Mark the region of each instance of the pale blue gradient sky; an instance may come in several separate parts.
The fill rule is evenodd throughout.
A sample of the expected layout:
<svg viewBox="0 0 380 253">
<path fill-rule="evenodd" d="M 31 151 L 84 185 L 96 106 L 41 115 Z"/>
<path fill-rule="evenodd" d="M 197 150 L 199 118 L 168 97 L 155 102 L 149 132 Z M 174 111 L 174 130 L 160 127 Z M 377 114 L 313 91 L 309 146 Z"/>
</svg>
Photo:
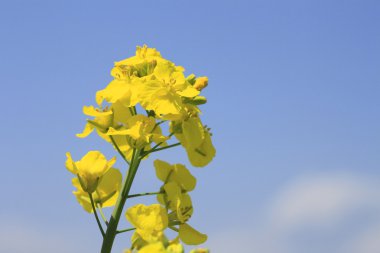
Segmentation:
<svg viewBox="0 0 380 253">
<path fill-rule="evenodd" d="M 112 149 L 94 136 L 85 140 L 75 139 L 75 133 L 81 131 L 85 121 L 81 106 L 94 104 L 94 94 L 111 80 L 109 73 L 113 62 L 131 56 L 136 45 L 147 44 L 158 49 L 164 56 L 185 67 L 188 74 L 209 75 L 210 84 L 205 93 L 210 103 L 203 107 L 204 114 L 203 121 L 212 128 L 217 154 L 216 158 L 207 168 L 191 170 L 198 176 L 198 188 L 193 194 L 195 213 L 191 224 L 209 234 L 210 242 L 206 246 L 218 245 L 216 253 L 223 253 L 223 243 L 230 248 L 234 238 L 248 238 L 244 243 L 256 239 L 262 215 L 292 182 L 322 174 L 324 178 L 338 178 L 342 175 L 349 177 L 349 182 L 365 178 L 358 183 L 359 192 L 368 180 L 380 180 L 380 124 L 380 2 L 366 0 L 328 1 L 278 1 L 182 1 L 157 0 L 137 1 L 0 1 L 0 69 L 3 112 L 0 128 L 2 135 L 0 148 L 2 171 L 0 213 L 3 225 L 0 229 L 4 242 L 0 244 L 0 252 L 21 253 L 29 244 L 30 253 L 49 252 L 59 244 L 58 252 L 96 252 L 100 239 L 93 217 L 83 212 L 71 193 L 70 175 L 64 168 L 65 152 L 70 150 L 77 159 L 91 149 L 100 149 L 110 157 L 113 153 Z M 140 171 L 133 192 L 156 190 L 159 184 L 153 175 L 152 160 L 148 160 Z M 333 227 L 339 232 L 356 229 L 363 217 L 360 213 L 341 226 Z M 161 154 L 170 162 L 187 162 L 184 153 L 178 150 Z M 342 241 L 332 238 L 320 252 L 337 252 Z M 317 232 L 306 230 L 312 245 L 322 241 Z M 129 245 L 128 236 L 118 239 L 115 252 Z M 42 247 L 40 242 L 47 235 L 51 244 Z M 262 230 L 270 230 L 270 224 L 261 224 Z M 328 193 L 317 198 L 329 200 Z M 301 247 L 292 252 L 306 252 Z M 301 236 L 297 239 L 304 245 L 305 240 Z M 264 246 L 261 252 L 271 252 Z M 374 210 L 370 204 L 366 210 Z"/>
</svg>

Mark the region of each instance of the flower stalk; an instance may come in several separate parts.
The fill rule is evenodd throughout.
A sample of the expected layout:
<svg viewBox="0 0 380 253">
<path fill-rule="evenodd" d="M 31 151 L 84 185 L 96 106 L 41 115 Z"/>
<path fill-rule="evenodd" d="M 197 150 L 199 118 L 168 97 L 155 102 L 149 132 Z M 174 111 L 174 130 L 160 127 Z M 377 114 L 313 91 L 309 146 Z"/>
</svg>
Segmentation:
<svg viewBox="0 0 380 253">
<path fill-rule="evenodd" d="M 133 149 L 132 161 L 129 167 L 127 176 L 122 186 L 121 194 L 119 196 L 115 206 L 108 225 L 102 244 L 101 253 L 111 253 L 113 243 L 117 234 L 117 228 L 122 212 L 124 206 L 126 201 L 134 179 L 141 161 L 139 158 L 141 150 Z"/>
</svg>

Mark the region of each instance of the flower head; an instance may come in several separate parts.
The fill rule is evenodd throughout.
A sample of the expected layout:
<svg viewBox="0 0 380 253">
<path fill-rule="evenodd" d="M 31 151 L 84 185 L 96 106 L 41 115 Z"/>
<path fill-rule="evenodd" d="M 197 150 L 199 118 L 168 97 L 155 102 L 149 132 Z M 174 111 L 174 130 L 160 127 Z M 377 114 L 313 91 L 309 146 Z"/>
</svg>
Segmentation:
<svg viewBox="0 0 380 253">
<path fill-rule="evenodd" d="M 203 125 L 197 113 L 193 114 L 189 113 L 187 118 L 181 121 L 176 121 L 172 122 L 171 127 L 172 130 L 175 134 L 175 136 L 186 150 L 189 159 L 192 165 L 198 167 L 203 167 L 207 165 L 215 157 L 216 151 L 212 143 L 210 129 Z"/>
<path fill-rule="evenodd" d="M 129 222 L 136 227 L 136 233 L 143 239 L 148 242 L 157 241 L 161 240 L 163 236 L 163 231 L 167 228 L 168 224 L 168 219 L 166 211 L 161 205 L 155 204 L 148 206 L 142 204 L 138 204 L 128 209 L 126 213 L 126 217 Z"/>
<path fill-rule="evenodd" d="M 100 181 L 96 189 L 92 194 L 93 199 L 96 205 L 100 205 L 102 207 L 109 207 L 115 205 L 121 186 L 122 176 L 119 170 L 114 168 L 110 168 L 103 176 Z M 77 190 L 73 192 L 77 199 L 80 205 L 88 212 L 94 212 L 91 205 L 91 201 L 88 193 L 84 191 L 82 187 L 78 178 L 73 178 L 72 183 Z"/>
<path fill-rule="evenodd" d="M 83 156 L 81 160 L 74 162 L 69 152 L 66 153 L 67 158 L 66 163 L 66 168 L 72 173 L 78 176 L 78 179 L 83 190 L 88 193 L 93 193 L 96 189 L 101 179 L 112 166 L 115 163 L 116 159 L 115 157 L 108 161 L 103 154 L 98 151 L 90 151 L 84 156 Z"/>
</svg>

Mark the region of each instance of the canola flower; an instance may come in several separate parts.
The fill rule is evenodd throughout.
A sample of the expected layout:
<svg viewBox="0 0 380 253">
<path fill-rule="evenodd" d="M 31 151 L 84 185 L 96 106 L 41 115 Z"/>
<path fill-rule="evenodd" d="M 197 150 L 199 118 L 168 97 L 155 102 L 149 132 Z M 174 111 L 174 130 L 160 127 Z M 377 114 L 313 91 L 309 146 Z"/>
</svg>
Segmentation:
<svg viewBox="0 0 380 253">
<path fill-rule="evenodd" d="M 158 50 L 145 46 L 137 47 L 135 55 L 122 61 L 115 62 L 111 72 L 113 79 L 105 88 L 95 93 L 95 105 L 83 106 L 83 113 L 89 117 L 82 132 L 76 135 L 80 138 L 85 138 L 93 132 L 112 146 L 128 166 L 124 176 L 121 171 L 113 167 L 116 161 L 115 157 L 108 160 L 100 151 L 90 151 L 77 161 L 73 160 L 71 154 L 67 152 L 66 167 L 74 176 L 72 183 L 75 188 L 74 195 L 85 211 L 94 215 L 102 237 L 101 253 L 110 253 L 116 236 L 122 233 L 131 233 L 130 246 L 126 249 L 125 253 L 184 253 L 183 244 L 192 245 L 199 245 L 207 241 L 207 236 L 189 225 L 194 209 L 190 195 L 196 186 L 196 179 L 185 165 L 178 163 L 172 164 L 156 158 L 154 165 L 157 178 L 163 183 L 158 191 L 139 194 L 129 194 L 136 174 L 143 161 L 153 153 L 180 146 L 184 149 L 191 165 L 195 167 L 203 167 L 209 164 L 217 153 L 212 143 L 211 129 L 202 123 L 200 106 L 208 101 L 201 93 L 208 85 L 208 77 L 198 77 L 193 74 L 186 76 L 184 68 L 162 57 Z M 119 229 L 119 223 L 125 206 L 129 206 L 127 199 L 156 194 L 157 203 L 148 205 L 141 203 L 127 208 L 124 214 L 131 227 L 126 229 Z M 113 208 L 111 216 L 107 218 L 102 208 Z M 193 253 L 208 253 L 207 249 L 198 248 L 191 251 Z M 171 230 L 175 233 L 168 237 L 166 230 Z M 163 129 L 169 130 L 166 134 Z"/>
</svg>

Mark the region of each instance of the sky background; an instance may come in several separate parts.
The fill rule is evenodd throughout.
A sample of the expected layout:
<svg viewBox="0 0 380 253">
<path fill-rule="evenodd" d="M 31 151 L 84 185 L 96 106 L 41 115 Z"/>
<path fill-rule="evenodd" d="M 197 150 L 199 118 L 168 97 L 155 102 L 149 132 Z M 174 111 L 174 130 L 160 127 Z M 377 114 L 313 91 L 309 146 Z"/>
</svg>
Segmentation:
<svg viewBox="0 0 380 253">
<path fill-rule="evenodd" d="M 209 87 L 204 91 L 209 101 L 203 108 L 202 121 L 212 128 L 217 155 L 213 162 L 205 168 L 190 168 L 198 179 L 197 189 L 192 193 L 195 211 L 190 224 L 209 235 L 209 240 L 202 246 L 211 248 L 214 253 L 240 252 L 283 253 L 380 253 L 380 74 L 380 2 L 367 0 L 317 0 L 207 1 L 203 0 L 89 1 L 12 1 L 0 0 L 0 67 L 2 108 L 0 157 L 1 161 L 0 252 L 13 253 L 35 253 L 98 252 L 101 240 L 94 218 L 82 210 L 72 194 L 71 175 L 64 167 L 65 152 L 70 151 L 76 160 L 90 150 L 99 149 L 110 158 L 114 153 L 113 149 L 94 135 L 86 139 L 78 139 L 74 135 L 82 130 L 86 118 L 82 113 L 82 105 L 94 105 L 95 92 L 105 87 L 112 78 L 109 74 L 114 62 L 132 56 L 136 46 L 146 44 L 159 50 L 163 56 L 186 68 L 186 73 L 209 76 Z M 155 191 L 160 184 L 154 175 L 152 160 L 159 157 L 174 163 L 188 163 L 185 153 L 181 148 L 161 153 L 144 162 L 137 176 L 132 193 Z M 120 252 L 129 245 L 129 233 L 117 238 L 113 252 Z M 145 203 L 153 203 L 155 198 L 147 198 Z M 125 169 L 120 158 L 117 167 Z M 128 227 L 124 220 L 121 226 Z"/>
</svg>

